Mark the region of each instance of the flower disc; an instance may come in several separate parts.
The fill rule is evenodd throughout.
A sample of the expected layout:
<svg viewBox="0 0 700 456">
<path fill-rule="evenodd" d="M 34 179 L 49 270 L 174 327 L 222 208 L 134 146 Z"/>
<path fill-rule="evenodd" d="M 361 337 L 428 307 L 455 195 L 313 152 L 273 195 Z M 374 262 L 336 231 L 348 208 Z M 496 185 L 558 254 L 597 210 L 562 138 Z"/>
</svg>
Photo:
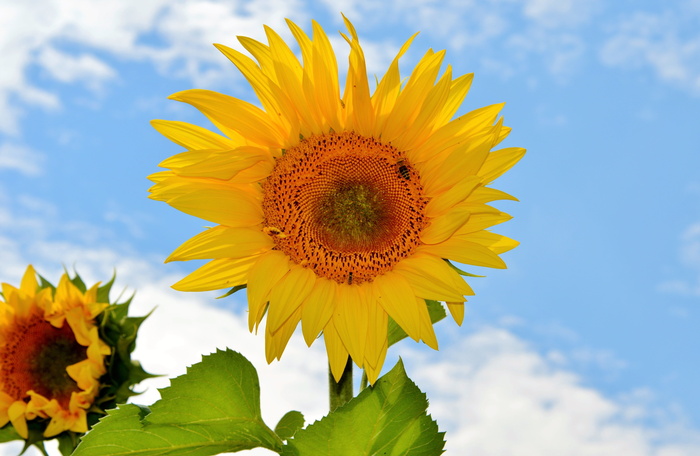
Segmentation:
<svg viewBox="0 0 700 456">
<path fill-rule="evenodd" d="M 5 343 L 0 349 L 0 376 L 3 380 L 2 390 L 14 397 L 25 397 L 28 391 L 33 391 L 47 398 L 55 398 L 61 407 L 68 409 L 72 393 L 81 391 L 76 382 L 68 375 L 66 368 L 87 358 L 86 347 L 81 346 L 76 340 L 74 334 L 68 324 L 56 329 L 39 314 L 35 313 L 27 318 L 17 319 L 14 325 L 7 330 L 3 336 Z"/>
<path fill-rule="evenodd" d="M 419 236 L 427 221 L 424 211 L 426 203 L 419 177 L 407 160 L 396 148 L 351 132 L 343 132 L 311 137 L 290 149 L 278 160 L 274 169 L 263 186 L 263 206 L 265 230 L 272 236 L 277 247 L 298 264 L 305 265 L 318 275 L 340 283 L 361 284 L 391 269 L 398 261 L 411 255 L 420 242 Z"/>
</svg>

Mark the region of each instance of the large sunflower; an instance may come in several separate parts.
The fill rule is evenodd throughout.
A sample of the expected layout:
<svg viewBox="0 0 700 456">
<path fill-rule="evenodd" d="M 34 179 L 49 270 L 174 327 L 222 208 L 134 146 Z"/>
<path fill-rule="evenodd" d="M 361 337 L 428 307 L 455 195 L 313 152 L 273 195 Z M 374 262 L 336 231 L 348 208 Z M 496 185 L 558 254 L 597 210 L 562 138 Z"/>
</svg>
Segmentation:
<svg viewBox="0 0 700 456">
<path fill-rule="evenodd" d="M 83 293 L 69 279 L 67 275 L 63 275 L 57 288 L 40 287 L 34 269 L 29 265 L 18 289 L 3 282 L 0 304 L 0 428 L 10 422 L 20 436 L 28 438 L 27 420 L 50 419 L 43 433 L 45 437 L 52 437 L 64 431 L 83 433 L 88 430 L 87 414 L 100 390 L 100 377 L 106 373 L 105 356 L 111 353 L 110 347 L 100 339 L 94 318 L 110 304 L 97 302 L 98 284 Z"/>
<path fill-rule="evenodd" d="M 243 36 L 239 40 L 258 62 L 226 46 L 216 45 L 246 77 L 260 99 L 262 109 L 239 99 L 206 90 L 187 90 L 170 98 L 194 105 L 222 131 L 225 137 L 183 122 L 157 120 L 152 123 L 160 133 L 188 150 L 160 163 L 170 170 L 152 174 L 151 197 L 216 224 L 180 246 L 167 260 L 212 259 L 173 286 L 180 291 L 201 291 L 247 286 L 250 329 L 257 328 L 266 313 L 266 354 L 268 361 L 279 358 L 299 322 L 308 345 L 323 333 L 333 375 L 339 380 L 349 355 L 375 382 L 386 356 L 388 318 L 393 318 L 410 337 L 438 348 L 425 300 L 444 301 L 458 324 L 463 321 L 465 296 L 474 292 L 448 260 L 479 266 L 505 268 L 499 254 L 516 247 L 517 242 L 486 229 L 511 217 L 487 204 L 494 200 L 514 198 L 487 185 L 517 162 L 526 151 L 518 147 L 491 151 L 511 130 L 496 119 L 503 104 L 488 106 L 453 119 L 471 84 L 472 74 L 453 78 L 450 66 L 439 76 L 445 52 L 427 51 L 404 84 L 401 79 L 397 60 L 407 51 L 413 37 L 405 43 L 372 94 L 369 86 L 364 55 L 353 25 L 345 19 L 350 36 L 342 35 L 350 45 L 349 66 L 344 93 L 340 94 L 336 59 L 325 31 L 314 21 L 311 39 L 295 23 L 287 22 L 301 50 L 302 63 L 274 30 L 265 27 L 268 45 Z"/>
</svg>

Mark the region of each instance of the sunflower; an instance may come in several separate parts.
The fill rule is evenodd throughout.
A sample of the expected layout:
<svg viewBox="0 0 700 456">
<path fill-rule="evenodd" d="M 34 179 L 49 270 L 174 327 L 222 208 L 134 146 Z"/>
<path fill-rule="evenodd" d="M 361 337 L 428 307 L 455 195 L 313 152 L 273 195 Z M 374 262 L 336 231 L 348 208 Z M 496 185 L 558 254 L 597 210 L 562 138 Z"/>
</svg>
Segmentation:
<svg viewBox="0 0 700 456">
<path fill-rule="evenodd" d="M 403 46 L 371 94 L 364 55 L 354 26 L 345 18 L 349 34 L 341 34 L 350 46 L 349 67 L 342 96 L 335 54 L 323 29 L 315 21 L 311 38 L 292 22 L 287 21 L 301 51 L 302 62 L 274 30 L 265 27 L 268 44 L 239 36 L 240 43 L 256 59 L 222 45 L 215 45 L 246 76 L 263 108 L 229 96 L 205 90 L 186 90 L 170 97 L 198 108 L 224 135 L 183 122 L 155 120 L 152 125 L 165 136 L 188 150 L 160 163 L 166 170 L 152 175 L 151 197 L 215 224 L 177 248 L 167 260 L 211 259 L 172 287 L 185 292 L 247 287 L 250 330 L 257 329 L 265 315 L 266 360 L 279 359 L 299 322 L 307 345 L 323 334 L 333 376 L 339 380 L 349 355 L 374 384 L 386 357 L 388 320 L 393 319 L 411 337 L 437 349 L 437 342 L 425 300 L 444 301 L 458 325 L 463 321 L 465 297 L 474 293 L 450 261 L 494 268 L 506 267 L 499 255 L 515 247 L 518 242 L 486 229 L 511 218 L 486 203 L 515 197 L 487 186 L 518 161 L 526 151 L 520 148 L 492 149 L 511 132 L 498 118 L 502 103 L 454 117 L 471 85 L 472 74 L 453 78 L 450 65 L 440 74 L 445 51 L 428 50 L 403 84 L 399 71 L 398 60 L 408 49 L 415 34 Z"/>
<path fill-rule="evenodd" d="M 94 318 L 110 304 L 97 302 L 98 284 L 83 293 L 64 274 L 55 290 L 50 287 L 40 287 L 33 267 L 29 265 L 18 289 L 6 283 L 2 283 L 2 295 L 5 300 L 0 300 L 0 428 L 10 422 L 19 435 L 27 440 L 29 431 L 27 421 L 37 419 L 50 419 L 43 433 L 44 437 L 52 437 L 64 431 L 87 432 L 87 414 L 100 390 L 100 377 L 106 373 L 105 356 L 111 353 L 110 347 L 100 339 Z"/>
</svg>

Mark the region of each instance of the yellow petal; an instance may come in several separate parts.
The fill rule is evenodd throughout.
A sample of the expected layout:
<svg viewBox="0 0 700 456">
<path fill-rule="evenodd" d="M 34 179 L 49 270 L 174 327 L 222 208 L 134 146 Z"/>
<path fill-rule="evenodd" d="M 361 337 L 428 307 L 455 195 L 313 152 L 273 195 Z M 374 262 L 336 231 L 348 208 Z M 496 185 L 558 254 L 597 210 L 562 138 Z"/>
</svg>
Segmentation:
<svg viewBox="0 0 700 456">
<path fill-rule="evenodd" d="M 505 236 L 488 231 L 479 231 L 477 232 L 455 237 L 477 243 L 486 247 L 490 250 L 499 255 L 512 249 L 518 246 L 519 242 Z"/>
<path fill-rule="evenodd" d="M 20 291 L 27 296 L 35 296 L 39 285 L 36 277 L 36 273 L 32 265 L 29 265 L 26 270 L 21 281 Z"/>
<path fill-rule="evenodd" d="M 26 405 L 24 401 L 17 401 L 12 403 L 8 409 L 8 415 L 9 419 L 13 426 L 16 432 L 22 437 L 26 439 L 28 438 L 28 429 L 25 416 Z"/>
<path fill-rule="evenodd" d="M 507 200 L 518 201 L 518 199 L 502 191 L 495 189 L 487 187 L 477 187 L 469 196 L 468 201 L 471 203 L 487 203 L 498 200 Z"/>
<path fill-rule="evenodd" d="M 182 291 L 206 291 L 230 288 L 245 284 L 247 280 L 249 270 L 258 260 L 260 256 L 252 256 L 239 259 L 227 258 L 216 259 L 209 262 L 188 275 L 184 278 L 172 286 L 175 290 Z"/>
<path fill-rule="evenodd" d="M 417 163 L 431 159 L 442 151 L 456 144 L 464 144 L 470 139 L 482 134 L 490 129 L 500 111 L 503 107 L 504 103 L 488 106 L 470 112 L 451 121 L 447 124 L 435 131 L 428 140 L 421 145 L 417 150 L 413 152 L 413 162 Z"/>
<path fill-rule="evenodd" d="M 274 334 L 269 331 L 269 325 L 266 330 L 265 335 L 266 339 L 265 348 L 267 362 L 270 363 L 275 359 L 280 359 L 288 342 L 293 334 L 301 318 L 301 310 L 299 307 L 281 326 Z"/>
<path fill-rule="evenodd" d="M 342 341 L 335 327 L 333 319 L 331 319 L 324 329 L 323 335 L 331 372 L 336 381 L 339 382 L 346 366 L 349 354 Z"/>
<path fill-rule="evenodd" d="M 488 156 L 478 174 L 482 177 L 484 185 L 490 183 L 508 170 L 520 160 L 524 155 L 526 151 L 524 148 L 511 147 L 491 152 Z"/>
<path fill-rule="evenodd" d="M 241 171 L 247 169 L 261 161 L 269 162 L 270 171 L 274 165 L 274 161 L 269 151 L 258 147 L 243 146 L 230 150 L 208 150 L 184 152 L 162 162 L 160 166 L 172 169 L 178 176 L 193 177 L 209 177 L 222 180 L 229 180 Z"/>
<path fill-rule="evenodd" d="M 474 295 L 471 288 L 446 262 L 437 257 L 420 252 L 417 248 L 417 253 L 410 257 L 403 260 L 396 265 L 394 271 L 404 277 L 411 285 L 416 296 L 437 301 L 457 301 L 464 300 L 463 295 Z"/>
<path fill-rule="evenodd" d="M 247 289 L 249 308 L 249 330 L 252 331 L 254 327 L 259 324 L 264 314 L 270 290 L 287 274 L 290 268 L 288 257 L 283 253 L 277 250 L 272 250 L 260 256 L 258 261 L 251 268 L 247 280 L 248 285 Z"/>
<path fill-rule="evenodd" d="M 336 305 L 336 293 L 337 283 L 319 276 L 313 289 L 302 306 L 302 329 L 305 342 L 310 346 L 329 321 Z"/>
<path fill-rule="evenodd" d="M 458 237 L 452 237 L 441 243 L 428 246 L 424 246 L 421 250 L 441 258 L 451 259 L 461 263 L 477 266 L 496 268 L 502 269 L 506 268 L 505 262 L 495 253 L 487 247 Z"/>
<path fill-rule="evenodd" d="M 314 287 L 316 281 L 316 277 L 314 272 L 307 268 L 295 264 L 290 267 L 289 272 L 270 290 L 269 299 L 269 306 L 266 326 L 268 331 L 272 333 L 276 332 L 285 321 L 298 309 Z"/>
<path fill-rule="evenodd" d="M 481 178 L 477 176 L 468 176 L 458 182 L 449 189 L 434 196 L 428 203 L 425 208 L 425 213 L 430 217 L 436 217 L 450 211 L 453 207 L 466 199 L 477 187 L 481 182 Z"/>
<path fill-rule="evenodd" d="M 479 211 L 471 215 L 467 222 L 453 235 L 460 236 L 482 230 L 504 222 L 509 220 L 513 217 L 508 214 L 496 210 L 487 206 L 486 207 L 494 210 L 487 210 Z"/>
<path fill-rule="evenodd" d="M 440 127 L 448 123 L 458 110 L 466 96 L 472 84 L 474 74 L 470 73 L 461 76 L 455 79 L 452 83 L 448 97 L 442 112 L 436 117 L 436 125 Z"/>
<path fill-rule="evenodd" d="M 379 302 L 389 316 L 391 316 L 401 328 L 405 331 L 408 336 L 417 341 L 420 339 L 421 331 L 420 316 L 413 285 L 410 281 L 407 281 L 405 276 L 399 272 L 389 271 L 384 274 L 375 278 L 374 284 L 379 294 Z"/>
<path fill-rule="evenodd" d="M 430 225 L 423 230 L 420 235 L 420 240 L 426 244 L 434 244 L 442 242 L 447 239 L 465 225 L 472 214 L 473 210 L 473 206 L 463 203 L 454 207 L 448 212 L 442 214 L 430 220 Z"/>
<path fill-rule="evenodd" d="M 461 326 L 463 322 L 464 317 L 465 307 L 464 302 L 446 302 L 448 308 L 453 318 L 457 324 Z"/>
<path fill-rule="evenodd" d="M 375 137 L 379 137 L 383 131 L 386 121 L 393 110 L 401 89 L 401 79 L 399 69 L 399 60 L 409 48 L 418 33 L 415 33 L 404 43 L 380 81 L 371 99 L 377 119 L 376 124 L 371 134 Z"/>
<path fill-rule="evenodd" d="M 241 144 L 238 142 L 212 132 L 204 128 L 184 122 L 176 121 L 160 120 L 151 120 L 151 125 L 160 133 L 170 140 L 189 150 L 218 149 L 232 149 Z"/>
<path fill-rule="evenodd" d="M 364 366 L 366 370 L 371 366 L 375 369 L 381 369 L 388 345 L 387 333 L 388 323 L 388 315 L 384 308 L 379 304 L 379 297 L 375 290 L 371 290 L 372 295 L 369 295 L 367 340 L 365 351 L 365 361 Z M 371 380 L 372 384 L 375 381 Z"/>
<path fill-rule="evenodd" d="M 261 70 L 255 62 L 247 56 L 235 50 L 220 44 L 214 44 L 241 72 L 246 78 L 256 93 L 266 111 L 277 115 L 279 120 L 289 132 L 288 140 L 293 138 L 290 137 L 299 130 L 299 122 L 297 114 L 293 104 L 289 98 L 271 78 Z"/>
<path fill-rule="evenodd" d="M 399 139 L 400 135 L 406 134 L 406 126 L 411 126 L 419 114 L 421 108 L 435 81 L 446 51 L 434 52 L 430 49 L 417 65 L 408 80 L 405 87 L 400 93 L 395 106 L 389 115 L 385 126 L 382 132 L 382 140 L 392 143 L 398 139 L 397 146 L 401 149 L 405 149 L 405 144 Z"/>
<path fill-rule="evenodd" d="M 350 44 L 351 49 L 349 59 L 349 66 L 345 90 L 343 96 L 343 100 L 347 114 L 347 119 L 348 123 L 346 127 L 355 131 L 361 135 L 372 136 L 373 128 L 375 124 L 375 113 L 372 104 L 367 76 L 366 63 L 364 53 L 359 43 L 359 38 L 353 25 L 343 16 L 344 22 L 350 33 L 351 38 L 341 34 L 346 41 Z"/>
<path fill-rule="evenodd" d="M 249 228 L 245 227 L 231 228 L 223 226 L 217 226 L 207 230 L 188 240 L 175 250 L 165 261 L 183 261 L 197 259 L 240 258 L 257 255 L 269 250 L 275 245 L 272 239 L 259 228 Z"/>
<path fill-rule="evenodd" d="M 247 227 L 260 225 L 263 221 L 262 209 L 258 197 L 250 193 L 231 186 L 225 187 L 201 186 L 200 188 L 191 188 L 195 186 L 191 184 L 188 193 L 182 194 L 169 199 L 167 203 L 178 210 L 214 223 L 234 227 Z"/>
<path fill-rule="evenodd" d="M 468 141 L 464 144 L 458 144 L 454 147 L 449 149 L 449 153 L 442 161 L 436 158 L 419 167 L 425 192 L 429 195 L 435 195 L 445 191 L 456 185 L 467 176 L 477 174 L 494 144 L 496 136 L 502 125 L 499 123 L 478 136 Z"/>
<path fill-rule="evenodd" d="M 364 363 L 364 368 L 367 375 L 368 382 L 373 386 L 380 374 L 386 357 L 387 349 L 387 344 L 385 344 L 380 352 L 380 356 L 376 363 L 378 365 L 373 366 L 368 362 Z"/>
<path fill-rule="evenodd" d="M 427 96 L 421 106 L 415 119 L 392 143 L 398 148 L 402 150 L 407 151 L 415 149 L 427 139 L 432 131 L 448 99 L 452 80 L 452 67 L 448 65 L 447 69 L 436 85 L 428 90 Z"/>
<path fill-rule="evenodd" d="M 198 109 L 204 114 L 220 129 L 228 135 L 235 138 L 242 135 L 249 141 L 268 147 L 279 148 L 284 147 L 285 132 L 281 126 L 273 121 L 269 115 L 256 106 L 239 99 L 208 90 L 192 89 L 170 95 L 171 99 L 188 103 Z"/>
<path fill-rule="evenodd" d="M 427 304 L 423 298 L 416 298 L 418 311 L 419 311 L 420 328 L 421 340 L 427 345 L 435 350 L 438 350 L 438 344 L 433 325 L 428 311 Z"/>
<path fill-rule="evenodd" d="M 366 337 L 368 325 L 368 304 L 366 295 L 364 292 L 365 285 L 353 285 L 339 284 L 336 290 L 336 297 L 337 301 L 332 318 L 336 329 L 345 347 L 354 361 L 360 366 L 365 356 Z"/>
</svg>

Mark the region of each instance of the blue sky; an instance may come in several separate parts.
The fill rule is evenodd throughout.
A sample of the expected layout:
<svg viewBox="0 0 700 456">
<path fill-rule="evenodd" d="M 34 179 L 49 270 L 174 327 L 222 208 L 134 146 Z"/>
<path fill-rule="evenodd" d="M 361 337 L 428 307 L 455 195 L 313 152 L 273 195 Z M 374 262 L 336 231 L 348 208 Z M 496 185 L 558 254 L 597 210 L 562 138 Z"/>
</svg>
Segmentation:
<svg viewBox="0 0 700 456">
<path fill-rule="evenodd" d="M 218 302 L 210 294 L 184 295 L 167 287 L 197 264 L 161 264 L 164 257 L 207 224 L 147 198 L 148 180 L 160 161 L 180 150 L 149 127 L 150 119 L 161 118 L 208 124 L 194 109 L 165 98 L 173 92 L 195 87 L 213 89 L 254 102 L 246 82 L 211 43 L 236 46 L 236 34 L 262 39 L 264 23 L 290 38 L 283 21 L 287 16 L 308 30 L 311 18 L 318 20 L 333 38 L 342 68 L 348 51 L 336 31 L 342 29 L 341 10 L 355 23 L 367 55 L 369 72 L 380 76 L 404 40 L 416 31 L 422 31 L 402 65 L 405 73 L 427 48 L 445 49 L 456 74 L 476 73 L 472 89 L 460 112 L 505 100 L 505 124 L 514 128 L 505 145 L 527 147 L 527 157 L 494 185 L 521 200 L 498 205 L 515 217 L 497 230 L 523 243 L 504 257 L 510 268 L 470 282 L 478 294 L 470 302 L 462 329 L 447 321 L 440 324 L 440 353 L 409 344 L 388 355 L 389 368 L 400 353 L 407 361 L 409 373 L 431 398 L 431 411 L 448 435 L 448 454 L 560 454 L 700 455 L 700 331 L 700 1 L 567 0 L 392 1 L 380 6 L 368 0 L 219 2 L 206 0 L 97 2 L 42 0 L 25 4 L 0 0 L 0 49 L 4 62 L 0 77 L 0 281 L 17 282 L 28 262 L 56 281 L 64 263 L 95 281 L 107 279 L 116 267 L 121 285 L 137 292 L 136 310 L 158 309 L 146 327 L 139 353 L 159 371 L 174 374 L 216 347 L 227 345 L 243 351 L 268 377 L 268 412 L 273 418 L 293 406 L 315 418 L 322 416 L 326 398 L 311 399 L 323 373 L 323 353 L 317 346 L 308 353 L 297 339 L 279 363 L 266 368 L 260 339 L 243 333 L 244 295 Z M 287 372 L 298 367 L 305 372 L 290 377 Z M 291 397 L 270 390 L 298 391 Z M 188 333 L 188 344 L 173 334 Z M 152 387 L 144 398 L 157 398 Z"/>
</svg>

